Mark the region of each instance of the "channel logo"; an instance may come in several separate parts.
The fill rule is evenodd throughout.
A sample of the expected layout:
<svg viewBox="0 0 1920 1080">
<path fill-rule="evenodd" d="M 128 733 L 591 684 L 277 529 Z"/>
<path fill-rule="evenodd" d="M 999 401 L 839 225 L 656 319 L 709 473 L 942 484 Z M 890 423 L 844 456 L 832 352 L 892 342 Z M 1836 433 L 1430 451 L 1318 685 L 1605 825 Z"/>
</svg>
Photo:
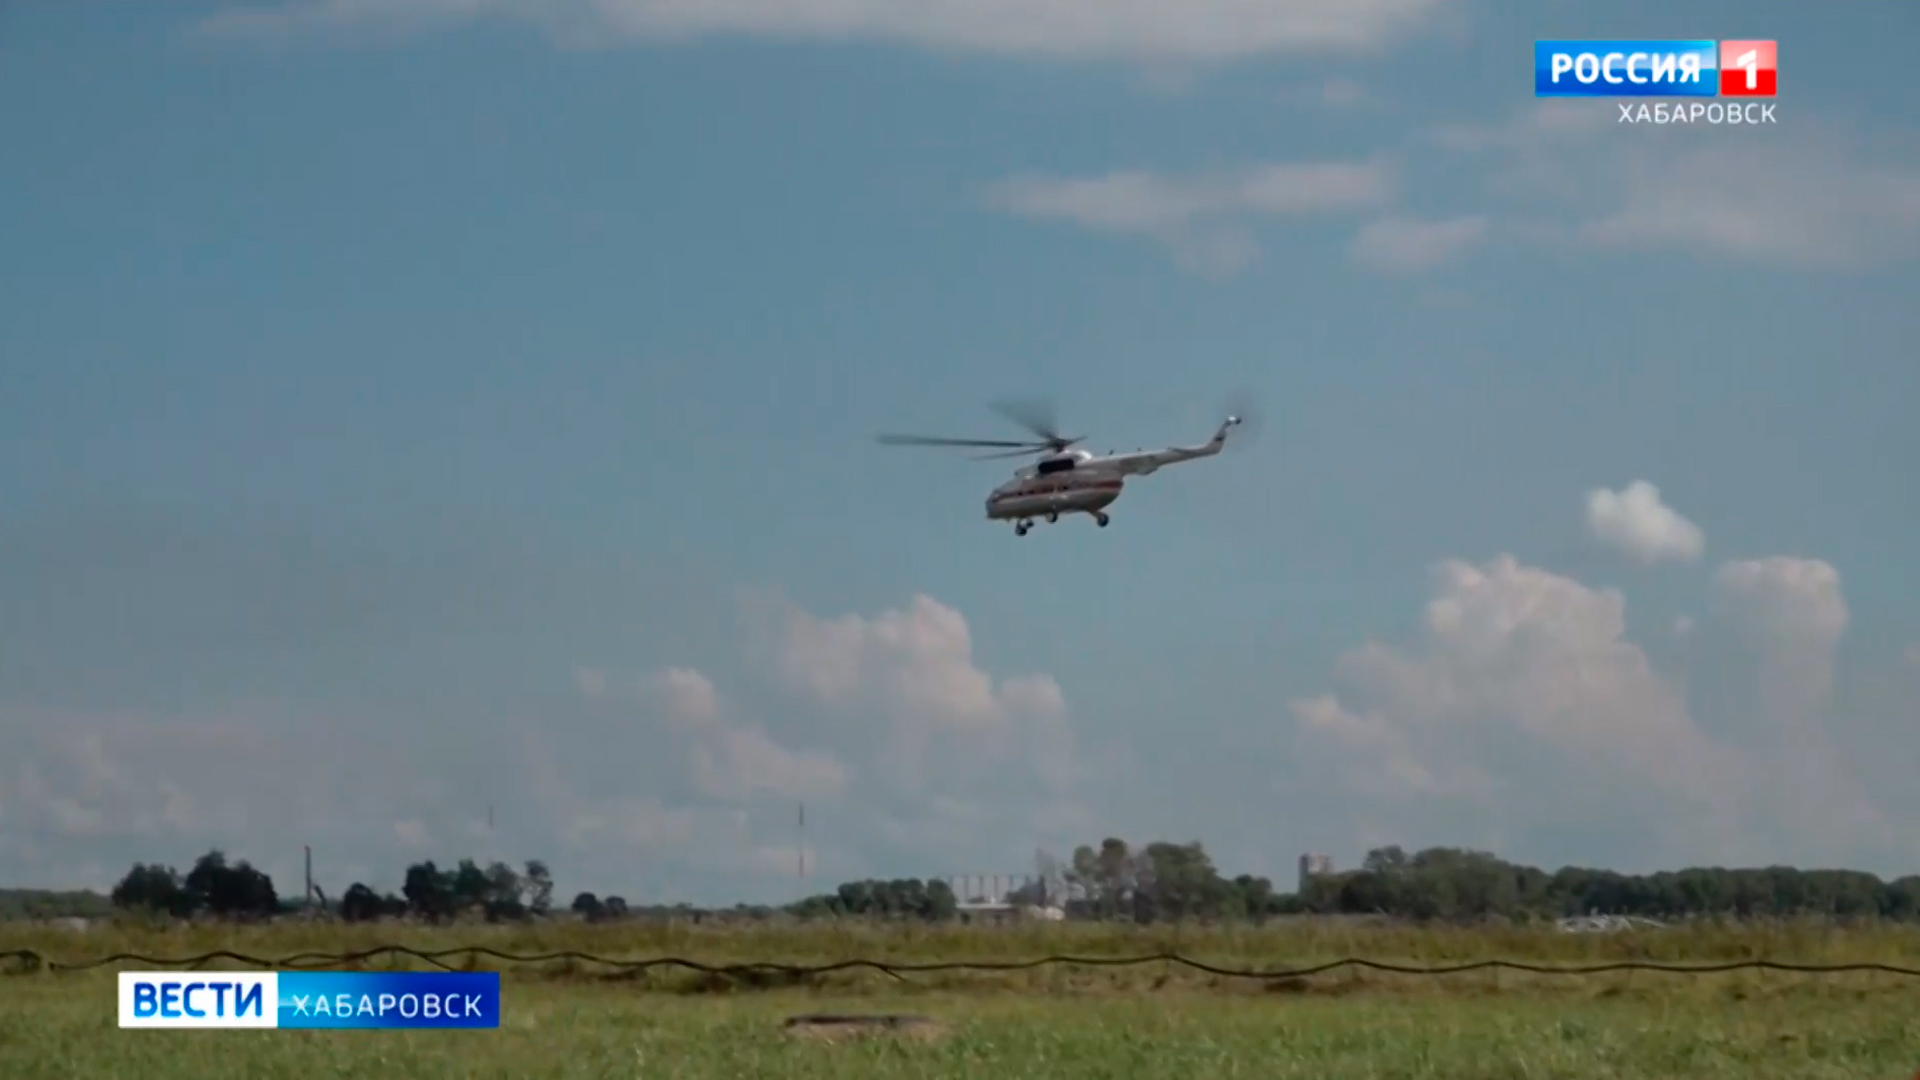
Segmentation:
<svg viewBox="0 0 1920 1080">
<path fill-rule="evenodd" d="M 1535 97 L 1774 97 L 1777 90 L 1777 42 L 1756 40 L 1541 40 L 1534 42 Z"/>
<path fill-rule="evenodd" d="M 123 1028 L 278 1028 L 313 1029 L 499 1028 L 500 1013 L 499 975 L 495 972 L 119 972 L 119 1027 Z"/>
</svg>

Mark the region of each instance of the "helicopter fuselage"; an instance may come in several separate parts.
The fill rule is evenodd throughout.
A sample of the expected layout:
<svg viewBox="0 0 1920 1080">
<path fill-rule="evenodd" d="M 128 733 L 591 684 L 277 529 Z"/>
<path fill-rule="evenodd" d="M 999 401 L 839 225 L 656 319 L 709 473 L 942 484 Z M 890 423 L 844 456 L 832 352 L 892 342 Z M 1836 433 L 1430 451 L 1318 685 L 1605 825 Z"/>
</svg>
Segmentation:
<svg viewBox="0 0 1920 1080">
<path fill-rule="evenodd" d="M 1045 517 L 1051 519 L 1062 513 L 1081 513 L 1096 515 L 1122 495 L 1124 480 L 1119 474 L 1095 470 L 1070 470 L 1017 477 L 995 489 L 986 502 L 986 515 L 991 520 L 1022 520 Z"/>
</svg>

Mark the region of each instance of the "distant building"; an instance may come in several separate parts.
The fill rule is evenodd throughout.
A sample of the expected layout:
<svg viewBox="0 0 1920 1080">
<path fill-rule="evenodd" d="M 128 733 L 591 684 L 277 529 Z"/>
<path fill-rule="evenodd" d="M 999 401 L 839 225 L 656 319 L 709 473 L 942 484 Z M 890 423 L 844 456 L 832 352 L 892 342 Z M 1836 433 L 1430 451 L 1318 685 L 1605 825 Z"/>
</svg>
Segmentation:
<svg viewBox="0 0 1920 1080">
<path fill-rule="evenodd" d="M 1297 891 L 1303 894 L 1307 891 L 1314 877 L 1333 874 L 1332 858 L 1327 854 L 1307 853 L 1300 856 L 1298 862 L 1298 882 Z"/>
</svg>

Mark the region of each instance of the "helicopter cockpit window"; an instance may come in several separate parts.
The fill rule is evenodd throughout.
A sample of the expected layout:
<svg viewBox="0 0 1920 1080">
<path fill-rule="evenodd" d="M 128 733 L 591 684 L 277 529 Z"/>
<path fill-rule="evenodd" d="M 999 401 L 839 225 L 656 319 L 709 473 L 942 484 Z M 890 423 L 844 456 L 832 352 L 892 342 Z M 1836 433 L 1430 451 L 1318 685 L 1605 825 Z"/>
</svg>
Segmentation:
<svg viewBox="0 0 1920 1080">
<path fill-rule="evenodd" d="M 1043 461 L 1038 464 L 1037 471 L 1040 475 L 1045 475 L 1070 470 L 1075 467 L 1076 463 L 1072 458 L 1063 458 Z"/>
</svg>

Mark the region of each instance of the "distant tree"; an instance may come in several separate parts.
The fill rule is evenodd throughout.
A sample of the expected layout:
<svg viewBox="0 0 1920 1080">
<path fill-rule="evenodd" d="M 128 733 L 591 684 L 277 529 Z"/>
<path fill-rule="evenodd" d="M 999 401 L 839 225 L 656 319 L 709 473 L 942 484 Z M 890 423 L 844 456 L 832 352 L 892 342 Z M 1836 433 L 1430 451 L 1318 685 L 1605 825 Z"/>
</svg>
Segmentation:
<svg viewBox="0 0 1920 1080">
<path fill-rule="evenodd" d="M 604 908 L 598 897 L 593 892 L 580 892 L 574 899 L 571 905 L 571 910 L 576 914 L 589 921 L 597 921 L 604 915 Z"/>
<path fill-rule="evenodd" d="M 496 861 L 488 866 L 485 872 L 484 910 L 489 921 L 515 920 L 526 916 L 526 907 L 522 898 L 526 887 L 519 875 L 507 864 Z"/>
<path fill-rule="evenodd" d="M 486 872 L 473 860 L 469 858 L 460 860 L 450 882 L 450 890 L 452 905 L 456 911 L 465 911 L 476 908 L 483 908 L 487 903 L 492 884 Z"/>
<path fill-rule="evenodd" d="M 382 905 L 380 897 L 369 886 L 355 881 L 343 895 L 339 905 L 339 915 L 343 921 L 352 922 L 372 921 L 382 914 Z"/>
<path fill-rule="evenodd" d="M 1882 910 L 1887 917 L 1903 920 L 1920 920 L 1920 876 L 1906 876 L 1889 883 L 1883 891 Z"/>
<path fill-rule="evenodd" d="M 180 917 L 191 913 L 192 903 L 176 869 L 158 864 L 142 864 L 136 863 L 111 891 L 109 898 L 114 907 L 129 910 L 141 910 Z"/>
<path fill-rule="evenodd" d="M 605 918 L 612 920 L 623 918 L 628 914 L 628 904 L 621 896 L 614 895 L 606 897 L 602 903 L 602 911 Z"/>
<path fill-rule="evenodd" d="M 204 910 L 223 918 L 269 917 L 279 911 L 279 900 L 269 876 L 253 867 L 245 860 L 229 865 L 222 851 L 213 850 L 200 857 L 186 876 L 184 886 L 194 910 Z"/>
<path fill-rule="evenodd" d="M 530 911 L 536 915 L 543 916 L 551 909 L 553 890 L 553 883 L 549 869 L 542 860 L 530 860 L 525 863 L 523 879 L 527 892 L 526 902 Z"/>
<path fill-rule="evenodd" d="M 942 880 L 901 879 L 885 880 L 870 879 L 844 883 L 833 893 L 808 897 L 786 907 L 787 913 L 803 917 L 840 916 L 844 915 L 937 920 L 952 918 L 958 911 L 958 900 L 948 883 Z"/>
<path fill-rule="evenodd" d="M 953 918 L 957 913 L 957 900 L 949 884 L 943 880 L 936 879 L 927 883 L 925 891 L 925 907 L 916 914 L 930 921 L 941 921 Z"/>
<path fill-rule="evenodd" d="M 431 860 L 408 866 L 402 892 L 409 909 L 417 915 L 436 921 L 445 920 L 455 911 L 452 875 L 438 869 Z"/>
</svg>

